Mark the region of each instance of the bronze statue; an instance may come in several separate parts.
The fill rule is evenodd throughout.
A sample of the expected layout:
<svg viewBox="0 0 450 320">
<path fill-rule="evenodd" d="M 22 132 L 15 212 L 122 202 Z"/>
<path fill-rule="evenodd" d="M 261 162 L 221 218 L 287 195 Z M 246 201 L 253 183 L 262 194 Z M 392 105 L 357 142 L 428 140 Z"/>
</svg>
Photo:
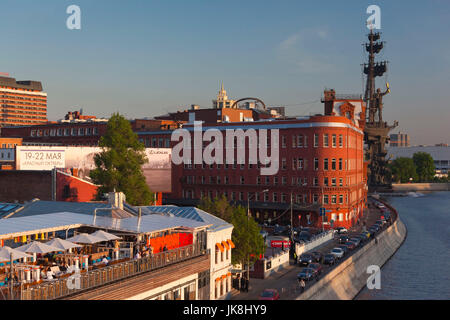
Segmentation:
<svg viewBox="0 0 450 320">
<path fill-rule="evenodd" d="M 383 96 L 389 93 L 390 93 L 389 83 L 387 83 L 386 86 L 386 91 L 382 93 L 380 88 L 378 88 L 374 96 L 376 109 L 378 112 L 378 118 L 380 123 L 382 123 L 382 117 L 383 101 Z"/>
</svg>

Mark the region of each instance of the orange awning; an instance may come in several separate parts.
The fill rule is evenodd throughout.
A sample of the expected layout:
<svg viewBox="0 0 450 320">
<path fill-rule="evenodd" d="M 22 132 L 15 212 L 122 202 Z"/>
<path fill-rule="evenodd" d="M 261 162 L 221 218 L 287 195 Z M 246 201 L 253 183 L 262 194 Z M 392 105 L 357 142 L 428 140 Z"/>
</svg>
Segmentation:
<svg viewBox="0 0 450 320">
<path fill-rule="evenodd" d="M 221 281 L 223 279 L 220 277 L 218 278 L 216 278 L 215 281 L 218 282 L 216 281 Z"/>
<path fill-rule="evenodd" d="M 224 248 L 223 247 L 220 243 L 216 243 L 216 245 L 222 253 L 223 251 L 224 253 Z"/>
<path fill-rule="evenodd" d="M 224 279 L 228 276 L 226 275 L 224 275 L 220 278 Z"/>
<path fill-rule="evenodd" d="M 227 276 L 231 276 L 232 275 L 230 271 L 228 274 L 227 272 Z"/>
<path fill-rule="evenodd" d="M 225 241 L 220 242 L 222 243 L 224 247 L 228 250 L 230 250 L 230 248 L 229 244 Z"/>
<path fill-rule="evenodd" d="M 228 239 L 227 241 L 231 248 L 235 248 L 235 246 L 231 239 Z"/>
</svg>

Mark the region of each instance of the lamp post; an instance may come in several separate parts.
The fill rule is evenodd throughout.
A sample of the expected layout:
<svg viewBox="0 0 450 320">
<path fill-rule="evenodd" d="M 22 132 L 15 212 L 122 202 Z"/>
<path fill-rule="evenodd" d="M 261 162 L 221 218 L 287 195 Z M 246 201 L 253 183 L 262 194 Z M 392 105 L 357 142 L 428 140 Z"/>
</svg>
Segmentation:
<svg viewBox="0 0 450 320">
<path fill-rule="evenodd" d="M 250 196 L 247 197 L 247 244 L 249 248 L 249 236 L 248 238 L 249 226 L 250 208 L 250 199 L 257 193 L 255 193 Z M 249 281 L 250 263 L 250 254 L 248 251 L 247 258 L 247 281 Z M 269 191 L 269 189 L 266 189 L 261 192 L 264 193 L 265 193 Z"/>
</svg>

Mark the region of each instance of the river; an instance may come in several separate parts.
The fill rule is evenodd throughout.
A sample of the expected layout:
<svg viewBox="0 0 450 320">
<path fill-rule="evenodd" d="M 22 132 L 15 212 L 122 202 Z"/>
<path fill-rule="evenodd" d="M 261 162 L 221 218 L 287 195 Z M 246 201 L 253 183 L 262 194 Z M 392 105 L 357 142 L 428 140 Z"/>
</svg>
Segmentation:
<svg viewBox="0 0 450 320">
<path fill-rule="evenodd" d="M 381 289 L 375 289 L 371 290 L 364 288 L 355 299 L 360 300 L 389 300 L 394 299 L 405 300 L 450 299 L 450 192 L 431 192 L 418 197 L 392 197 L 388 198 L 389 203 L 396 208 L 408 231 L 407 237 L 404 243 L 394 255 L 381 269 Z"/>
</svg>

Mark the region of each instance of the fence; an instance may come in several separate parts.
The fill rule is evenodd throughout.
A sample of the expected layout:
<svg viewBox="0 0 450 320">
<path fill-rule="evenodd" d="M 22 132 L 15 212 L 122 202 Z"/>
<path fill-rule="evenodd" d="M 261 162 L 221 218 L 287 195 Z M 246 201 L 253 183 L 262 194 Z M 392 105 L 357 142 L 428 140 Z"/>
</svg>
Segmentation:
<svg viewBox="0 0 450 320">
<path fill-rule="evenodd" d="M 328 230 L 328 231 L 321 233 L 313 238 L 312 237 L 310 241 L 301 243 L 296 243 L 295 246 L 295 251 L 297 256 L 299 256 L 303 253 L 311 250 L 319 246 L 328 241 L 333 239 L 335 230 Z"/>
<path fill-rule="evenodd" d="M 61 298 L 99 287 L 143 273 L 161 268 L 167 266 L 202 255 L 207 254 L 207 250 L 203 249 L 195 245 L 190 245 L 183 247 L 152 255 L 153 256 L 134 260 L 130 260 L 94 270 L 73 274 L 69 277 L 49 282 L 27 287 L 21 283 L 20 289 L 16 298 L 22 300 L 49 300 Z"/>
</svg>

